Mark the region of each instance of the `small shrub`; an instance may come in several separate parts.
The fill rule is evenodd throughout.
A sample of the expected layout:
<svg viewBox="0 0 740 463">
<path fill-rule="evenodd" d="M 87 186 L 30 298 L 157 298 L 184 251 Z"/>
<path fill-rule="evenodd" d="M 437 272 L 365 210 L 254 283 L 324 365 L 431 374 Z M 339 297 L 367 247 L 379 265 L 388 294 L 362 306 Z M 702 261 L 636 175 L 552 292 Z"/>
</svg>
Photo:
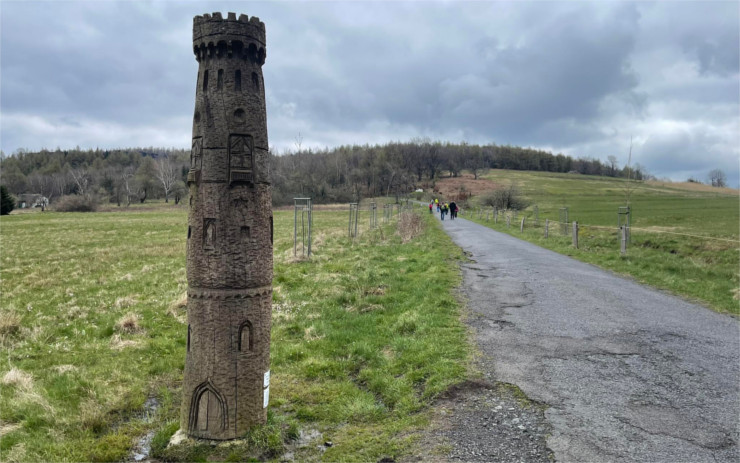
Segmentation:
<svg viewBox="0 0 740 463">
<path fill-rule="evenodd" d="M 525 209 L 530 204 L 526 199 L 522 197 L 516 185 L 512 184 L 507 188 L 502 188 L 494 190 L 481 197 L 481 204 L 484 206 L 494 207 L 498 209 L 521 210 Z"/>
<path fill-rule="evenodd" d="M 59 212 L 93 212 L 97 210 L 97 201 L 94 197 L 86 195 L 66 195 L 68 196 L 63 196 L 54 204 L 54 209 Z"/>
</svg>

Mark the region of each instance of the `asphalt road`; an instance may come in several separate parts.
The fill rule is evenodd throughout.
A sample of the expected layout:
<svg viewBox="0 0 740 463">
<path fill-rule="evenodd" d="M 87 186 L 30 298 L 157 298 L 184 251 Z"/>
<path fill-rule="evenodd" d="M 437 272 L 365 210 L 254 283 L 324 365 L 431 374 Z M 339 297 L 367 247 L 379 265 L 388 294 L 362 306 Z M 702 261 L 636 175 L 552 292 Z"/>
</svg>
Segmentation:
<svg viewBox="0 0 740 463">
<path fill-rule="evenodd" d="M 534 245 L 463 219 L 446 220 L 441 225 L 457 244 L 469 253 L 474 263 L 463 265 L 464 289 L 472 313 L 482 366 L 491 379 L 516 385 L 531 399 L 546 405 L 545 418 L 551 430 L 546 442 L 558 461 L 603 462 L 740 462 L 738 445 L 740 414 L 740 326 L 738 320 Z"/>
</svg>

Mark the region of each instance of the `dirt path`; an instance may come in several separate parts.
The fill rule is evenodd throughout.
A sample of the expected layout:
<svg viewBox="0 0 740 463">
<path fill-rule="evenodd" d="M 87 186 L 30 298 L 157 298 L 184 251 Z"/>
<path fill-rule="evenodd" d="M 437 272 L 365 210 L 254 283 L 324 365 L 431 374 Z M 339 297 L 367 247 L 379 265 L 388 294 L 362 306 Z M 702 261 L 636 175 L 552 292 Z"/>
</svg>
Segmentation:
<svg viewBox="0 0 740 463">
<path fill-rule="evenodd" d="M 497 417 L 506 398 L 497 391 L 496 383 L 511 383 L 541 407 L 526 417 L 535 431 L 518 439 L 544 440 L 557 461 L 740 462 L 738 443 L 740 407 L 740 328 L 737 320 L 517 239 L 462 219 L 441 222 L 443 227 L 475 262 L 464 266 L 464 289 L 472 313 L 470 320 L 482 358 L 478 362 L 491 386 L 479 391 L 464 391 L 437 433 L 449 445 L 445 459 L 472 461 L 542 461 L 548 457 L 543 445 L 534 445 L 535 451 L 510 457 L 486 445 L 490 440 L 513 439 L 480 417 Z M 507 428 L 516 430 L 523 419 L 502 418 Z M 507 411 L 524 416 L 527 406 Z"/>
</svg>

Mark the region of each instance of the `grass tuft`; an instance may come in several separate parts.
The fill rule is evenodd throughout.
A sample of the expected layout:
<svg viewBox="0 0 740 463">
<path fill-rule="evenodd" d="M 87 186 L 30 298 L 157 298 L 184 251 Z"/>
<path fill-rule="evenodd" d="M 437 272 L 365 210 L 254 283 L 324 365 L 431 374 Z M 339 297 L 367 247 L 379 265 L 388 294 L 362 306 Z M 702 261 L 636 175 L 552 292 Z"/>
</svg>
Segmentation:
<svg viewBox="0 0 740 463">
<path fill-rule="evenodd" d="M 4 375 L 1 381 L 3 385 L 17 388 L 26 391 L 31 391 L 33 388 L 33 379 L 31 375 L 15 367 L 14 367 Z"/>
<path fill-rule="evenodd" d="M 133 334 L 143 331 L 139 324 L 139 316 L 133 312 L 129 312 L 120 319 L 118 321 L 115 326 L 116 326 L 116 330 L 122 332 L 122 333 Z"/>
<path fill-rule="evenodd" d="M 0 336 L 8 336 L 16 334 L 20 331 L 22 317 L 14 312 L 8 311 L 4 311 L 0 313 Z"/>
</svg>

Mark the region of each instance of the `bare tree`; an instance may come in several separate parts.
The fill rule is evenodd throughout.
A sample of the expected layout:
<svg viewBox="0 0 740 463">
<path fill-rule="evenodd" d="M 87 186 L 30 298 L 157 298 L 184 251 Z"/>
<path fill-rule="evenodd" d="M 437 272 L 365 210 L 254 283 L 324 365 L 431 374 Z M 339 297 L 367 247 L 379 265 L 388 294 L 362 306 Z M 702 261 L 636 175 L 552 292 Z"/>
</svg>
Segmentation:
<svg viewBox="0 0 740 463">
<path fill-rule="evenodd" d="M 727 187 L 727 181 L 725 173 L 720 169 L 714 169 L 709 172 L 708 176 L 710 183 L 713 187 Z"/>
<path fill-rule="evenodd" d="M 132 196 L 134 196 L 135 169 L 133 166 L 127 166 L 121 171 L 120 175 L 120 179 L 122 190 L 126 192 L 127 206 L 130 206 Z"/>
<path fill-rule="evenodd" d="M 52 175 L 46 175 L 37 173 L 33 173 L 28 178 L 28 183 L 33 192 L 40 194 L 45 197 L 51 202 L 55 192 L 55 187 Z"/>
<path fill-rule="evenodd" d="M 79 167 L 68 170 L 71 178 L 75 184 L 77 188 L 77 192 L 79 195 L 83 195 L 86 193 L 91 182 L 91 176 L 87 168 Z"/>
<path fill-rule="evenodd" d="M 175 164 L 168 155 L 161 155 L 154 160 L 155 174 L 156 177 L 162 185 L 163 190 L 165 194 L 165 202 L 168 202 L 170 192 L 172 191 L 178 179 L 177 176 L 177 168 Z"/>
</svg>

